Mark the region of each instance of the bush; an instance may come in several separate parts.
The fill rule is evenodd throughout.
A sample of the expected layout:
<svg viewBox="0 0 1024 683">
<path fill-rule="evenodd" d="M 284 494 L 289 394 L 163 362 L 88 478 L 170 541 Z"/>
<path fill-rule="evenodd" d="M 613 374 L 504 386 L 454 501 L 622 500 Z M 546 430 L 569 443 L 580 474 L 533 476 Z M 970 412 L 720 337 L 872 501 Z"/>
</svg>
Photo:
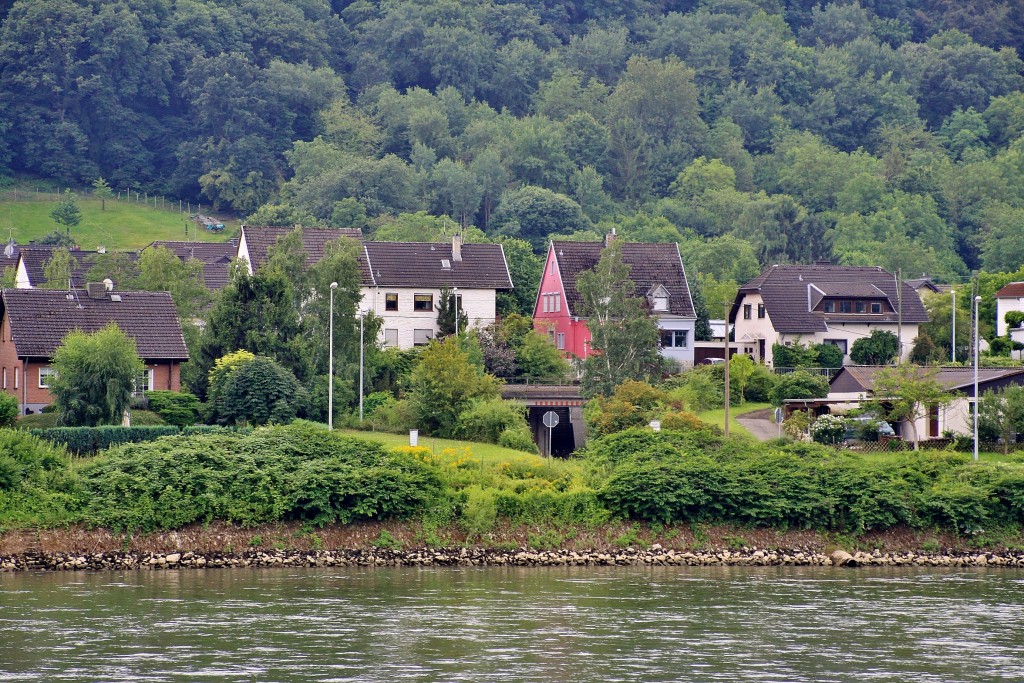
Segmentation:
<svg viewBox="0 0 1024 683">
<path fill-rule="evenodd" d="M 31 434 L 55 444 L 63 445 L 70 453 L 80 456 L 90 456 L 117 445 L 128 443 L 138 443 L 154 440 L 164 436 L 179 435 L 178 428 L 171 426 L 138 426 L 126 427 L 106 425 L 94 427 L 58 427 L 47 429 L 31 429 Z"/>
<path fill-rule="evenodd" d="M 4 393 L 0 393 L 0 428 L 10 428 L 14 427 L 19 416 L 20 409 L 20 405 L 17 398 L 10 394 Z"/>
<path fill-rule="evenodd" d="M 4 428 L 0 430 L 0 490 L 10 491 L 27 483 L 43 484 L 46 477 L 49 473 L 66 471 L 68 462 L 67 451 L 62 447 L 24 432 Z"/>
<path fill-rule="evenodd" d="M 825 414 L 818 417 L 813 423 L 810 428 L 810 434 L 813 441 L 823 444 L 832 445 L 838 444 L 842 442 L 844 438 L 847 425 L 847 421 L 840 416 Z"/>
<path fill-rule="evenodd" d="M 230 424 L 241 423 L 256 425 L 275 424 L 286 424 L 305 413 L 309 403 L 309 395 L 291 372 L 270 358 L 260 356 L 240 365 L 229 373 L 221 388 L 216 407 L 218 418 L 222 423 Z"/>
<path fill-rule="evenodd" d="M 681 387 L 672 391 L 670 396 L 683 402 L 687 410 L 697 413 L 723 406 L 724 399 L 724 383 L 722 377 L 722 371 L 715 372 L 716 368 L 706 366 L 693 369 L 683 375 L 683 383 Z"/>
<path fill-rule="evenodd" d="M 776 382 L 776 377 L 772 371 L 763 365 L 757 365 L 754 372 L 748 380 L 744 393 L 744 400 L 752 402 L 769 402 L 770 393 Z"/>
<path fill-rule="evenodd" d="M 379 404 L 367 420 L 372 429 L 392 433 L 404 433 L 416 427 L 416 415 L 414 407 L 407 400 L 398 400 L 389 397 L 389 399 Z"/>
<path fill-rule="evenodd" d="M 161 417 L 166 423 L 180 427 L 184 427 L 195 424 L 199 414 L 200 402 L 195 395 L 185 392 L 159 391 L 148 391 L 146 395 L 150 409 Z"/>
<path fill-rule="evenodd" d="M 506 448 L 532 453 L 539 453 L 538 447 L 535 443 L 528 427 L 524 425 L 518 426 L 505 429 L 499 436 L 497 443 Z"/>
<path fill-rule="evenodd" d="M 773 405 L 781 406 L 786 399 L 805 399 L 822 398 L 828 395 L 829 389 L 829 383 L 825 377 L 802 371 L 798 371 L 778 376 L 775 386 L 769 391 L 769 400 Z"/>
<path fill-rule="evenodd" d="M 498 398 L 474 400 L 458 417 L 458 433 L 462 438 L 490 443 L 498 443 L 501 435 L 508 430 L 521 429 L 528 432 L 526 420 L 526 408 L 523 404 Z"/>
</svg>

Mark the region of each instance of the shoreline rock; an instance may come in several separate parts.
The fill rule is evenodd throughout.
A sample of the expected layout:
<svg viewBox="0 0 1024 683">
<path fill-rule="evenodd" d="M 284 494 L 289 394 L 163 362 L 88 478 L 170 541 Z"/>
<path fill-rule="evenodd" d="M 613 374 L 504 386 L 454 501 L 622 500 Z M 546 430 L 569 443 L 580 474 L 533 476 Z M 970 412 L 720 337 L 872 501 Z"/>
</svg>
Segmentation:
<svg viewBox="0 0 1024 683">
<path fill-rule="evenodd" d="M 840 549 L 828 554 L 808 549 L 760 549 L 756 548 L 699 550 L 667 549 L 656 544 L 646 549 L 629 548 L 614 550 L 533 550 L 525 547 L 512 550 L 477 547 L 421 548 L 399 551 L 388 549 L 287 550 L 253 549 L 238 553 L 177 551 L 166 553 L 113 551 L 88 554 L 27 552 L 0 557 L 0 572 L 145 570 L 289 567 L 499 567 L 618 566 L 785 566 L 888 567 L 986 567 L 1024 568 L 1024 551 L 919 553 L 911 552 L 847 552 Z"/>
</svg>

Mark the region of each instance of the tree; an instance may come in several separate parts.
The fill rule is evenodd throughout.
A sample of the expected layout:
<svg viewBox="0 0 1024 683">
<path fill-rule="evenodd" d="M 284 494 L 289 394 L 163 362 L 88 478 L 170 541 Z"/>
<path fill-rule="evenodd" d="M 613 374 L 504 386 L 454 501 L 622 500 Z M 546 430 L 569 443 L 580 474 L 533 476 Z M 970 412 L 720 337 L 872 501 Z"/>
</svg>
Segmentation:
<svg viewBox="0 0 1024 683">
<path fill-rule="evenodd" d="M 517 370 L 519 375 L 531 378 L 563 378 L 568 376 L 571 369 L 569 364 L 562 355 L 550 338 L 535 331 L 531 330 L 518 341 L 514 346 Z"/>
<path fill-rule="evenodd" d="M 101 199 L 101 211 L 105 211 L 105 201 L 113 197 L 113 192 L 106 180 L 100 177 L 92 182 L 94 194 L 97 197 Z"/>
<path fill-rule="evenodd" d="M 749 356 L 745 354 L 736 354 L 730 358 L 729 362 L 730 378 L 730 384 L 735 383 L 739 396 L 741 406 L 745 401 L 745 393 L 747 384 L 754 373 L 757 366 L 753 359 Z"/>
<path fill-rule="evenodd" d="M 70 229 L 80 224 L 82 218 L 80 210 L 77 203 L 77 196 L 68 189 L 65 192 L 62 199 L 55 208 L 51 211 L 50 215 L 53 220 L 59 224 L 65 227 L 66 234 L 70 237 Z"/>
<path fill-rule="evenodd" d="M 494 215 L 493 222 L 503 234 L 511 235 L 528 241 L 536 252 L 542 250 L 550 235 L 571 232 L 589 227 L 589 222 L 578 203 L 566 196 L 541 187 L 526 186 L 519 189 L 505 192 L 501 198 L 499 206 Z"/>
<path fill-rule="evenodd" d="M 438 339 L 454 334 L 458 334 L 465 330 L 468 322 L 465 311 L 461 308 L 461 297 L 451 288 L 443 287 L 440 291 L 437 307 Z"/>
<path fill-rule="evenodd" d="M 216 408 L 220 421 L 229 424 L 243 424 L 262 425 L 270 423 L 287 424 L 305 412 L 310 396 L 290 371 L 269 358 L 258 356 L 229 372 L 219 397 Z"/>
<path fill-rule="evenodd" d="M 588 319 L 588 328 L 591 334 L 591 352 L 585 361 L 581 389 L 586 396 L 610 395 L 618 385 L 627 380 L 649 381 L 661 375 L 665 362 L 659 351 L 660 335 L 656 321 L 647 313 L 642 300 L 637 297 L 635 284 L 629 279 L 630 267 L 623 262 L 621 244 L 614 240 L 603 252 L 596 267 L 579 275 L 576 285 L 582 299 L 581 314 Z"/>
<path fill-rule="evenodd" d="M 827 379 L 820 375 L 816 375 L 802 370 L 780 375 L 768 394 L 769 400 L 774 406 L 781 406 L 788 399 L 806 399 L 823 398 L 829 394 L 829 384 Z"/>
<path fill-rule="evenodd" d="M 895 366 L 879 370 L 875 375 L 869 410 L 884 416 L 886 420 L 897 423 L 906 421 L 910 424 L 915 451 L 919 449 L 919 441 L 916 421 L 926 419 L 930 410 L 948 406 L 954 401 L 955 396 L 937 380 L 939 368 L 924 368 L 910 364 L 902 363 Z"/>
<path fill-rule="evenodd" d="M 482 368 L 472 363 L 470 355 L 462 346 L 462 337 L 451 336 L 441 340 L 433 340 L 421 353 L 418 363 L 411 373 L 408 397 L 418 418 L 418 424 L 429 434 L 440 436 L 453 436 L 457 433 L 459 416 L 475 400 L 486 400 L 497 398 L 500 394 L 497 380 L 484 372 Z"/>
<path fill-rule="evenodd" d="M 54 354 L 52 366 L 56 374 L 50 384 L 60 424 L 68 426 L 93 426 L 103 424 L 120 424 L 129 405 L 138 378 L 145 368 L 138 355 L 135 342 L 118 328 L 116 324 L 111 323 L 99 331 L 91 334 L 76 330 L 66 336 Z"/>
<path fill-rule="evenodd" d="M 900 355 L 900 342 L 896 335 L 891 332 L 876 329 L 871 332 L 870 336 L 856 340 L 852 345 L 850 351 L 850 357 L 856 363 L 862 365 L 887 365 Z"/>
<path fill-rule="evenodd" d="M 66 248 L 57 248 L 52 251 L 51 256 L 44 264 L 43 270 L 44 278 L 43 289 L 70 289 L 73 274 L 78 265 L 77 260 L 72 257 Z"/>
<path fill-rule="evenodd" d="M 986 436 L 997 438 L 1002 441 L 1004 454 L 1009 452 L 1009 444 L 1017 442 L 1018 434 L 1024 433 L 1024 386 L 1014 385 L 1008 386 L 997 392 L 989 390 L 981 395 L 978 406 L 979 430 Z"/>
<path fill-rule="evenodd" d="M 211 301 L 211 293 L 205 286 L 203 279 L 203 265 L 198 259 L 181 260 L 170 248 L 156 246 L 142 250 L 136 265 L 139 275 L 130 283 L 131 287 L 147 291 L 166 291 L 170 293 L 180 316 L 184 318 L 190 318 L 197 315 Z"/>
</svg>

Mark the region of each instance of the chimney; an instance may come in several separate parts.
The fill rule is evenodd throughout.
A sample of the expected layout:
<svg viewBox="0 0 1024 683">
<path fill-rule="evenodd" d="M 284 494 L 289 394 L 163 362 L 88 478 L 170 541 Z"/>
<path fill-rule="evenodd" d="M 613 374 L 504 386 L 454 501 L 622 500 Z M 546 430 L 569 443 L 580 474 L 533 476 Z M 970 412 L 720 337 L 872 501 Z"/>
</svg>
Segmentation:
<svg viewBox="0 0 1024 683">
<path fill-rule="evenodd" d="M 106 298 L 106 286 L 101 282 L 90 282 L 85 285 L 89 299 L 102 299 Z"/>
<path fill-rule="evenodd" d="M 614 242 L 617 236 L 614 226 L 609 233 L 605 236 L 604 243 L 605 247 L 607 247 L 613 242 Z"/>
<path fill-rule="evenodd" d="M 452 240 L 452 260 L 456 262 L 462 262 L 462 257 L 461 249 L 462 247 L 462 239 L 460 234 L 454 234 Z"/>
</svg>

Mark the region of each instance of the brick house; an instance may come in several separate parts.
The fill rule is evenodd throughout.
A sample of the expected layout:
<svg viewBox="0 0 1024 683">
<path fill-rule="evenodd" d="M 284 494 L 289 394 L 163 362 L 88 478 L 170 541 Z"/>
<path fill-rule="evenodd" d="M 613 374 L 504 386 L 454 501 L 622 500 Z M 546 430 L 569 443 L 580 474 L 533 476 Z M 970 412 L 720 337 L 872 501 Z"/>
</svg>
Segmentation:
<svg viewBox="0 0 1024 683">
<path fill-rule="evenodd" d="M 661 352 L 663 356 L 685 366 L 694 364 L 694 332 L 696 316 L 677 243 L 622 243 L 622 258 L 630 270 L 630 278 L 636 286 L 636 296 L 646 302 L 648 310 L 656 318 L 661 335 Z M 576 287 L 578 275 L 597 266 L 603 250 L 615 235 L 609 235 L 604 242 L 582 242 L 554 241 L 550 242 L 533 315 L 535 329 L 551 336 L 556 345 L 566 356 L 584 359 L 589 355 L 591 337 L 586 318 L 581 315 L 582 299 Z"/>
<path fill-rule="evenodd" d="M 928 321 L 928 315 L 917 292 L 907 283 L 899 283 L 893 274 L 878 267 L 842 266 L 821 263 L 813 265 L 775 265 L 740 287 L 730 313 L 729 322 L 734 324 L 734 338 L 741 352 L 769 365 L 773 363 L 772 345 L 829 343 L 840 347 L 846 360 L 853 342 L 870 335 L 873 330 L 889 331 L 901 338 L 901 359 L 907 359 L 921 324 Z"/>
<path fill-rule="evenodd" d="M 66 335 L 76 329 L 91 334 L 112 322 L 136 342 L 138 352 L 147 368 L 138 385 L 139 390 L 180 390 L 180 365 L 189 359 L 178 316 L 170 295 L 165 292 L 113 292 L 94 284 L 83 290 L 5 289 L 0 296 L 0 389 L 18 398 L 22 414 L 38 411 L 54 400 L 48 389 L 52 356 Z"/>
<path fill-rule="evenodd" d="M 464 244 L 458 235 L 451 242 L 439 243 L 362 241 L 359 259 L 361 282 L 360 310 L 373 313 L 382 320 L 380 341 L 384 346 L 406 349 L 427 344 L 438 333 L 437 308 L 443 288 L 453 290 L 468 327 L 485 326 L 495 321 L 497 313 L 497 291 L 512 290 L 513 286 L 502 244 Z M 238 255 L 247 262 L 250 274 L 266 263 L 269 248 L 293 228 L 262 228 L 243 226 Z M 323 259 L 327 243 L 343 238 L 358 238 L 358 231 L 311 228 L 302 228 L 303 244 L 309 265 Z"/>
</svg>

